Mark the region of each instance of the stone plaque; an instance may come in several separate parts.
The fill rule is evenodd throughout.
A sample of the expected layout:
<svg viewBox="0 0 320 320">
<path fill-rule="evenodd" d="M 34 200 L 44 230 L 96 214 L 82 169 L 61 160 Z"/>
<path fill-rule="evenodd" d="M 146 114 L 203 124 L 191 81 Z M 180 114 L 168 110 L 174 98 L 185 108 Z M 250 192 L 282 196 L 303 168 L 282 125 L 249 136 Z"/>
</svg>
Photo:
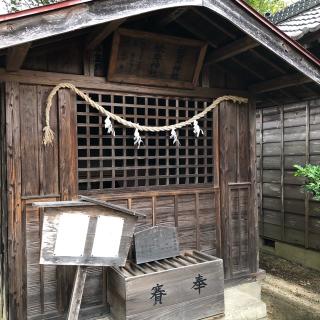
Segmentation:
<svg viewBox="0 0 320 320">
<path fill-rule="evenodd" d="M 137 264 L 158 260 L 166 258 L 174 257 L 179 255 L 179 246 L 177 236 L 177 232 L 175 227 L 160 226 L 156 226 L 151 228 L 145 229 L 134 234 L 135 258 Z"/>
</svg>

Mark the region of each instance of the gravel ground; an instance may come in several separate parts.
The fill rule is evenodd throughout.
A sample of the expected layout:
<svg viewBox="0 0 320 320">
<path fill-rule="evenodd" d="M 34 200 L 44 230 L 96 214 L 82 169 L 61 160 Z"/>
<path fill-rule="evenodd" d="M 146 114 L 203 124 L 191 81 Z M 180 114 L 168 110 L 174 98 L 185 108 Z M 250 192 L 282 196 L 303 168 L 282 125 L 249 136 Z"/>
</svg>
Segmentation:
<svg viewBox="0 0 320 320">
<path fill-rule="evenodd" d="M 320 272 L 303 267 L 299 265 L 263 252 L 260 256 L 260 267 L 267 271 L 266 279 L 263 285 L 262 292 L 262 299 L 267 303 L 268 316 L 268 320 L 307 320 L 320 319 Z"/>
</svg>

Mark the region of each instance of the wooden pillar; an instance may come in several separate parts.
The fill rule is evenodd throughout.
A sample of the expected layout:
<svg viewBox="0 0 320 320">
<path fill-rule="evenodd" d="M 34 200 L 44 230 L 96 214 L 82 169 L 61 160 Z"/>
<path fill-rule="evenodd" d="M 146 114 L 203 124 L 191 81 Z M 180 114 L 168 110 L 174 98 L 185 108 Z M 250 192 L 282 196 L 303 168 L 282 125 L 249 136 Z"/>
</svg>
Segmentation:
<svg viewBox="0 0 320 320">
<path fill-rule="evenodd" d="M 74 93 L 67 89 L 59 90 L 58 97 L 59 129 L 59 133 L 55 139 L 59 138 L 59 175 L 61 200 L 71 200 L 77 198 L 78 193 L 77 162 L 77 133 L 76 110 L 76 98 Z"/>
<path fill-rule="evenodd" d="M 281 209 L 280 207 L 281 213 L 281 240 L 285 241 L 285 219 L 284 198 L 284 165 L 285 161 L 284 148 L 284 105 L 280 106 L 280 118 L 281 134 L 280 139 L 281 137 L 280 144 L 280 168 L 281 172 L 280 179 L 280 193 Z"/>
<path fill-rule="evenodd" d="M 0 147 L 0 195 L 0 249 L 0 309 L 0 318 L 4 320 L 8 319 L 8 250 L 8 229 L 7 192 L 6 194 L 7 186 L 6 153 L 6 145 L 7 147 L 6 138 L 6 118 L 5 95 L 5 88 L 4 84 L 0 84 L 0 136 L 1 140 Z"/>
<path fill-rule="evenodd" d="M 263 127 L 264 123 L 263 116 L 263 109 L 261 108 L 259 112 L 260 124 L 260 170 L 259 169 L 260 175 L 260 192 L 259 196 L 260 208 L 260 214 L 261 232 L 261 236 L 264 236 L 264 219 L 263 200 L 263 175 L 264 171 L 263 166 Z"/>
<path fill-rule="evenodd" d="M 259 267 L 259 249 L 258 226 L 258 212 L 257 189 L 257 182 L 256 175 L 257 171 L 256 164 L 256 105 L 255 100 L 252 96 L 249 101 L 249 114 L 248 112 L 249 120 L 249 141 L 250 147 L 249 151 L 250 155 L 250 166 L 249 177 L 251 184 L 250 196 L 249 200 L 250 202 L 248 222 L 249 231 L 249 263 L 250 271 L 253 273 L 257 272 Z"/>
<path fill-rule="evenodd" d="M 220 129 L 219 114 L 219 107 L 213 110 L 213 142 L 214 164 L 214 198 L 216 222 L 216 246 L 217 250 L 216 255 L 221 258 L 222 256 L 221 225 L 221 208 L 220 199 L 221 195 L 220 190 L 220 142 L 219 133 Z"/>
<path fill-rule="evenodd" d="M 310 163 L 310 102 L 309 100 L 306 104 L 306 135 L 305 140 L 306 144 L 305 151 L 305 163 L 308 164 Z M 309 224 L 310 204 L 310 194 L 309 192 L 305 192 L 305 241 L 305 248 L 309 248 Z"/>
<path fill-rule="evenodd" d="M 219 152 L 220 160 L 220 194 L 221 225 L 221 257 L 223 258 L 224 266 L 225 278 L 230 280 L 231 276 L 231 256 L 230 254 L 231 250 L 229 221 L 228 206 L 228 177 L 229 173 L 228 164 L 228 153 L 230 152 L 229 147 L 228 141 L 229 137 L 229 123 L 227 115 L 228 107 L 231 109 L 232 106 L 226 102 L 222 102 L 219 107 L 219 121 L 220 125 L 219 136 L 219 144 L 220 148 Z"/>
<path fill-rule="evenodd" d="M 76 116 L 76 97 L 70 90 L 66 89 L 58 91 L 58 122 L 59 132 L 56 136 L 56 139 L 59 139 L 59 185 L 61 200 L 71 200 L 77 198 L 78 192 L 77 165 L 77 139 Z M 70 299 L 72 292 L 73 282 L 76 268 L 71 266 L 57 266 L 57 308 L 62 313 L 66 312 L 68 308 Z"/>
<path fill-rule="evenodd" d="M 22 320 L 26 319 L 26 278 L 25 255 L 25 245 L 24 241 L 25 235 L 24 224 L 24 218 L 22 214 L 21 189 L 21 161 L 20 138 L 20 105 L 19 84 L 15 82 L 8 82 L 6 85 L 6 132 L 7 154 L 6 160 L 7 170 L 7 194 L 8 226 L 8 264 L 9 304 L 8 311 L 9 319 Z"/>
</svg>

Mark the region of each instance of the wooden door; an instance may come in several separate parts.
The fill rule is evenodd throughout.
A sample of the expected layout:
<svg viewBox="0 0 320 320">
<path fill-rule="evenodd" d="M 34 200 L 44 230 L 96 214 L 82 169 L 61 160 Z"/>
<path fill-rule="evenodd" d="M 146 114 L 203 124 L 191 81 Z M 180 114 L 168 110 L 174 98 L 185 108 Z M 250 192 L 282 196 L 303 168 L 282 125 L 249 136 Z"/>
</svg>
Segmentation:
<svg viewBox="0 0 320 320">
<path fill-rule="evenodd" d="M 255 168 L 255 149 L 253 132 L 255 125 L 252 115 L 251 106 L 234 104 L 229 102 L 225 102 L 220 105 L 219 112 L 220 130 L 219 134 L 220 166 L 220 193 L 222 240 L 222 256 L 224 261 L 225 279 L 236 278 L 256 271 L 257 250 L 256 247 L 256 209 Z"/>
</svg>

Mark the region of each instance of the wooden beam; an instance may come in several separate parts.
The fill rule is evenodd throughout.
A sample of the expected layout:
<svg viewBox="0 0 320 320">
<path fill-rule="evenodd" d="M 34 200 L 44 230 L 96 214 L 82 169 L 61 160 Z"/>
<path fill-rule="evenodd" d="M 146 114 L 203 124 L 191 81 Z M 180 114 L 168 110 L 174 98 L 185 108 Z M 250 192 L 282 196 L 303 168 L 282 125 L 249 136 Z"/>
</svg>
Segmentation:
<svg viewBox="0 0 320 320">
<path fill-rule="evenodd" d="M 7 71 L 18 71 L 21 67 L 29 50 L 31 46 L 31 42 L 29 43 L 28 43 L 9 48 L 7 53 L 6 62 L 6 67 Z"/>
<path fill-rule="evenodd" d="M 223 47 L 219 48 L 214 51 L 207 57 L 207 61 L 206 64 L 211 64 L 223 61 L 227 59 L 235 56 L 250 49 L 254 48 L 260 45 L 259 44 L 259 43 L 253 39 L 249 37 L 245 37 L 234 41 L 227 45 Z"/>
<path fill-rule="evenodd" d="M 227 36 L 234 40 L 236 39 L 236 35 L 234 33 L 230 32 L 224 28 L 218 23 L 216 22 L 206 14 L 201 11 L 199 10 L 201 9 L 192 8 L 193 13 L 194 12 L 208 23 L 222 32 Z"/>
<path fill-rule="evenodd" d="M 262 61 L 278 71 L 278 72 L 282 74 L 286 74 L 287 72 L 282 68 L 280 66 L 273 62 L 264 55 L 261 54 L 256 51 L 257 50 L 250 49 L 250 53 L 251 53 L 257 57 L 258 59 L 262 60 Z"/>
<path fill-rule="evenodd" d="M 248 92 L 244 90 L 217 88 L 207 88 L 197 87 L 193 89 L 182 89 L 166 88 L 138 85 L 128 85 L 115 83 L 106 81 L 105 77 L 92 77 L 80 75 L 65 74 L 61 73 L 21 70 L 17 72 L 8 73 L 5 69 L 0 69 L 0 81 L 15 81 L 27 84 L 34 84 L 54 86 L 61 82 L 71 82 L 79 88 L 101 90 L 115 92 L 120 92 L 141 93 L 146 94 L 172 96 L 214 98 L 223 95 L 239 95 L 244 97 L 248 97 Z"/>
<path fill-rule="evenodd" d="M 265 80 L 265 78 L 261 73 L 256 71 L 248 65 L 248 64 L 241 61 L 238 58 L 234 57 L 230 60 L 237 64 L 243 69 L 247 71 L 247 72 L 251 74 L 255 77 L 260 80 Z"/>
<path fill-rule="evenodd" d="M 162 28 L 168 25 L 173 22 L 184 13 L 186 12 L 187 8 L 181 8 L 174 10 L 172 13 L 168 14 L 167 14 L 157 22 L 156 21 L 155 25 L 157 28 Z"/>
<path fill-rule="evenodd" d="M 210 39 L 207 39 L 202 32 L 198 30 L 191 24 L 187 22 L 180 18 L 175 21 L 175 22 L 181 26 L 183 28 L 195 36 L 199 39 L 200 39 L 207 42 L 212 48 L 216 48 L 219 46 Z"/>
<path fill-rule="evenodd" d="M 282 89 L 300 85 L 303 84 L 312 82 L 312 80 L 303 75 L 299 73 L 295 74 L 287 75 L 276 78 L 258 83 L 249 87 L 249 91 L 250 91 L 257 94 L 258 93 L 263 93 Z"/>
<path fill-rule="evenodd" d="M 318 97 L 320 94 L 320 88 L 319 86 L 318 91 L 314 90 L 314 89 L 309 87 L 308 84 L 305 84 L 301 86 L 305 89 L 305 90 L 309 92 L 312 97 Z"/>
<path fill-rule="evenodd" d="M 88 36 L 86 45 L 85 50 L 88 51 L 92 51 L 96 49 L 103 41 L 124 23 L 126 19 L 120 19 L 108 23 L 108 24 L 98 28 L 98 31 L 97 29 L 95 30 Z"/>
</svg>

